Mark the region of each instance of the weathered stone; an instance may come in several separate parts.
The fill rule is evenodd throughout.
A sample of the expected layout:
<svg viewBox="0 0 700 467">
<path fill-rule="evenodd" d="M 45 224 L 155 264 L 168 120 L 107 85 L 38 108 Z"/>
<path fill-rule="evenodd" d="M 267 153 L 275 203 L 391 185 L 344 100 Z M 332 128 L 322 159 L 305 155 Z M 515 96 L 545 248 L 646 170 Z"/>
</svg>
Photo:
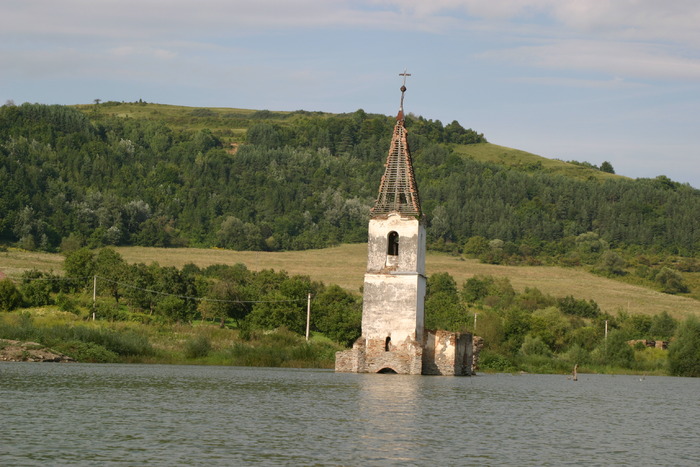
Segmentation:
<svg viewBox="0 0 700 467">
<path fill-rule="evenodd" d="M 23 342 L 14 340 L 0 339 L 0 361 L 13 361 L 17 362 L 21 361 L 30 362 L 74 362 L 75 360 L 65 355 L 53 351 L 40 344 L 33 342 Z"/>
</svg>

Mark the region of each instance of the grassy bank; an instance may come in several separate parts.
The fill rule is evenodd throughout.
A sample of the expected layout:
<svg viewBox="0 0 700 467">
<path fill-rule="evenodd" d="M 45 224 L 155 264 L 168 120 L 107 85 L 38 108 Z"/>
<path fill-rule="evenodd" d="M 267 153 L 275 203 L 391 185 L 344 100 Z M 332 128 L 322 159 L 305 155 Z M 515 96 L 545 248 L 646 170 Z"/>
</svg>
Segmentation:
<svg viewBox="0 0 700 467">
<path fill-rule="evenodd" d="M 0 315 L 0 338 L 37 342 L 55 351 L 69 356 L 80 362 L 115 363 L 147 363 L 192 364 L 308 368 L 333 368 L 335 353 L 342 348 L 322 336 L 313 336 L 308 343 L 303 337 L 284 329 L 246 332 L 225 328 L 210 322 L 200 322 L 192 325 L 172 324 L 148 324 L 133 322 L 90 321 L 87 316 L 79 316 L 50 307 L 43 307 Z"/>
</svg>

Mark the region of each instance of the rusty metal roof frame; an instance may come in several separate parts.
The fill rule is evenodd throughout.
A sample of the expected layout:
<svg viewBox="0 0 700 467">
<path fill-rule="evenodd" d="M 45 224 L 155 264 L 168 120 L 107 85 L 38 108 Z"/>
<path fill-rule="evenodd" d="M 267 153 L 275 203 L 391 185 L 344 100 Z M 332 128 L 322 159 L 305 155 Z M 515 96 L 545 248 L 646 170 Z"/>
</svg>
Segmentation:
<svg viewBox="0 0 700 467">
<path fill-rule="evenodd" d="M 384 217 L 394 212 L 402 215 L 422 217 L 418 189 L 414 173 L 411 156 L 407 140 L 407 132 L 405 125 L 403 107 L 404 94 L 406 90 L 405 81 L 406 77 L 411 75 L 405 72 L 399 75 L 404 77 L 404 83 L 401 88 L 401 102 L 385 167 L 385 172 L 381 180 L 378 197 L 371 211 L 371 217 Z"/>
</svg>

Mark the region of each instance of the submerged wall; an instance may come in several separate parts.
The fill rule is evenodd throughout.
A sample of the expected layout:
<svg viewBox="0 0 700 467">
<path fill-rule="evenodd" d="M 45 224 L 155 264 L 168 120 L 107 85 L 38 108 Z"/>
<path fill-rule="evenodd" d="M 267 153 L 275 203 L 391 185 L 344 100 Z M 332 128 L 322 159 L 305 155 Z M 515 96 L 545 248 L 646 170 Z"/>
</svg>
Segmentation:
<svg viewBox="0 0 700 467">
<path fill-rule="evenodd" d="M 391 371 L 400 374 L 412 374 L 458 376 L 468 376 L 474 374 L 476 363 L 474 350 L 479 348 L 474 342 L 471 333 L 457 333 L 439 330 L 441 331 L 426 331 L 423 342 L 419 343 L 411 339 L 396 343 L 382 339 L 368 339 L 360 336 L 351 349 L 336 353 L 336 362 L 335 371 L 340 372 L 375 373 Z"/>
</svg>

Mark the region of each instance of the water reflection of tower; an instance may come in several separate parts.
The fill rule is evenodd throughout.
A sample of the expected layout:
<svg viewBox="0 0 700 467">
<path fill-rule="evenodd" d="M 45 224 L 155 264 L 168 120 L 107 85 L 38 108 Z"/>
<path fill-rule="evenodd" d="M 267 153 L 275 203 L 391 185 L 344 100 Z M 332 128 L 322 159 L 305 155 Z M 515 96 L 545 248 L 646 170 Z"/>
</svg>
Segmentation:
<svg viewBox="0 0 700 467">
<path fill-rule="evenodd" d="M 422 437 L 419 411 L 422 403 L 418 400 L 421 386 L 426 380 L 402 375 L 386 376 L 370 374 L 361 377 L 358 410 L 358 417 L 362 425 L 362 431 L 358 437 L 358 449 L 363 452 L 363 459 L 380 459 L 386 464 L 397 462 L 415 463 L 418 459 L 419 450 L 417 446 L 421 443 Z"/>
</svg>

